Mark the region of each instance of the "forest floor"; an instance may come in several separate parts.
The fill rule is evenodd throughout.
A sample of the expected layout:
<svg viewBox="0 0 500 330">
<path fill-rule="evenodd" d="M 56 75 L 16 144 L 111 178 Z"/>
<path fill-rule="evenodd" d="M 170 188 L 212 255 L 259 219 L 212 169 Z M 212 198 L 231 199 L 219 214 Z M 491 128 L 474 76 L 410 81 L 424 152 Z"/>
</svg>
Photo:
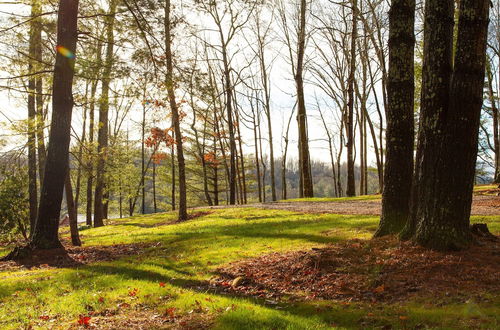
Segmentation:
<svg viewBox="0 0 500 330">
<path fill-rule="evenodd" d="M 500 303 L 500 242 L 483 241 L 469 250 L 447 254 L 429 251 L 391 238 L 369 240 L 377 227 L 378 217 L 370 215 L 349 215 L 315 213 L 259 208 L 194 209 L 192 219 L 183 223 L 175 223 L 175 213 L 147 215 L 112 221 L 105 227 L 81 230 L 83 247 L 70 247 L 67 227 L 60 232 L 68 254 L 56 254 L 19 263 L 0 262 L 0 329 L 41 328 L 149 329 L 154 328 L 197 329 L 359 329 L 494 329 L 500 327 L 499 309 Z M 500 235 L 500 211 L 493 215 L 474 215 L 471 222 L 487 223 L 493 234 Z M 364 203 L 374 196 L 336 202 Z"/>
</svg>

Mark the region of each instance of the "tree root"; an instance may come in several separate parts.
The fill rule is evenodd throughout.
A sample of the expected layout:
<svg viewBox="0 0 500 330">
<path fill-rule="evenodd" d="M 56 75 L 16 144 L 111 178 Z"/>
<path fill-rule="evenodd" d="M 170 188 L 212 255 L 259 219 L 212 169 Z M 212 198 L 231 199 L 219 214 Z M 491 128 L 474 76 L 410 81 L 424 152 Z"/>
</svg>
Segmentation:
<svg viewBox="0 0 500 330">
<path fill-rule="evenodd" d="M 498 237 L 491 233 L 488 228 L 487 224 L 483 223 L 479 223 L 477 224 L 473 224 L 470 226 L 470 230 L 473 235 L 477 237 L 489 239 L 488 240 L 498 241 Z"/>
</svg>

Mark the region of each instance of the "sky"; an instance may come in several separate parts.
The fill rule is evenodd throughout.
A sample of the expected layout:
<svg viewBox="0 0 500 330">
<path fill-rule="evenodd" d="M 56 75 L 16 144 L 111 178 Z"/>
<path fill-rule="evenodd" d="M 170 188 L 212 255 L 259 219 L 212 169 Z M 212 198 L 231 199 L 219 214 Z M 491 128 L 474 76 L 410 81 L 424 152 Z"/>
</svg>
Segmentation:
<svg viewBox="0 0 500 330">
<path fill-rule="evenodd" d="M 295 103 L 295 85 L 287 63 L 284 59 L 278 58 L 272 67 L 271 94 L 272 117 L 275 157 L 281 156 L 282 139 L 288 119 Z M 330 159 L 327 142 L 325 140 L 326 136 L 323 125 L 319 119 L 319 114 L 316 108 L 315 95 L 326 102 L 321 106 L 333 134 L 337 134 L 334 116 L 329 114 L 334 104 L 318 89 L 307 83 L 305 88 L 308 117 L 311 159 L 329 163 Z M 26 104 L 22 97 L 16 96 L 0 90 L 0 124 L 3 124 L 0 137 L 10 133 L 4 128 L 9 121 L 24 120 L 27 116 Z M 11 25 L 3 20 L 10 13 L 21 13 L 23 9 L 18 5 L 10 4 L 11 1 L 0 0 L 0 29 Z M 288 151 L 289 157 L 296 158 L 298 154 L 297 149 L 297 123 L 294 116 L 291 122 L 289 139 L 290 143 Z M 253 132 L 243 128 L 242 134 L 246 142 L 245 151 L 252 154 L 254 150 L 253 141 Z M 125 126 L 134 126 L 133 122 L 142 107 L 139 100 L 131 111 L 129 123 Z M 73 124 L 75 132 L 81 132 L 81 117 L 79 113 L 79 109 L 75 109 Z M 25 137 L 21 136 L 16 139 L 10 139 L 10 143 L 7 148 L 16 147 L 23 143 Z M 368 163 L 375 166 L 375 155 L 369 150 Z M 267 138 L 267 123 L 264 122 L 262 135 Z M 268 144 L 263 142 L 264 152 L 268 152 Z M 0 71 L 0 77 L 9 76 L 6 72 Z M 244 39 L 239 38 L 235 43 L 244 43 Z M 0 43 L 0 55 L 4 46 Z M 345 161 L 345 152 L 343 158 Z"/>
</svg>

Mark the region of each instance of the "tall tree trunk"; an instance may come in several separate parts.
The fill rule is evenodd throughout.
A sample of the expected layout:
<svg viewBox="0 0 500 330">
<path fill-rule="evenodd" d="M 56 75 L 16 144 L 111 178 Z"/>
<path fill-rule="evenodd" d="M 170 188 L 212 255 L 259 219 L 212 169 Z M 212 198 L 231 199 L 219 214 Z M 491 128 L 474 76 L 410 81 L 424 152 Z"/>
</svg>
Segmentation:
<svg viewBox="0 0 500 330">
<path fill-rule="evenodd" d="M 98 156 L 94 202 L 94 227 L 99 227 L 104 225 L 103 220 L 105 216 L 105 207 L 103 199 L 105 193 L 106 165 L 108 152 L 109 124 L 108 116 L 109 108 L 109 94 L 114 52 L 114 29 L 117 0 L 111 0 L 110 5 L 109 12 L 105 19 L 107 32 L 106 40 L 107 44 L 106 49 L 106 55 L 102 81 L 102 91 L 100 101 L 98 133 L 98 146 L 97 150 Z"/>
<path fill-rule="evenodd" d="M 250 104 L 252 112 L 252 121 L 253 125 L 254 141 L 255 161 L 256 171 L 256 176 L 258 192 L 258 196 L 259 204 L 263 202 L 262 196 L 261 175 L 260 167 L 259 154 L 259 144 L 257 130 L 257 121 L 255 111 L 252 100 L 250 100 Z"/>
<path fill-rule="evenodd" d="M 172 112 L 172 123 L 174 127 L 176 141 L 179 181 L 179 213 L 178 220 L 183 221 L 187 220 L 187 198 L 186 183 L 185 164 L 183 148 L 183 140 L 180 127 L 180 120 L 177 103 L 175 97 L 175 89 L 173 75 L 173 58 L 171 48 L 172 37 L 171 32 L 170 9 L 170 0 L 166 0 L 165 5 L 165 38 L 167 75 L 166 80 L 167 91 L 171 110 Z"/>
<path fill-rule="evenodd" d="M 46 158 L 45 135 L 44 136 L 45 121 L 43 93 L 43 79 L 42 75 L 35 76 L 36 102 L 36 120 L 38 163 L 38 170 L 41 183 L 42 182 Z M 34 58 L 35 67 L 35 71 L 39 71 L 43 64 L 42 33 L 42 22 L 40 18 L 33 20 L 32 30 L 29 35 L 32 39 L 34 54 L 30 55 L 33 60 Z M 40 1 L 34 0 L 32 3 L 32 16 L 34 17 L 42 14 L 42 7 Z"/>
<path fill-rule="evenodd" d="M 493 144 L 494 152 L 494 162 L 495 166 L 494 179 L 493 183 L 500 184 L 500 148 L 499 125 L 499 120 L 498 115 L 499 111 L 495 97 L 493 86 L 493 75 L 491 71 L 491 65 L 487 61 L 488 95 L 491 106 L 491 109 L 493 121 L 493 132 L 494 146 Z"/>
<path fill-rule="evenodd" d="M 424 160 L 423 156 L 431 157 L 434 163 L 441 157 L 438 150 L 439 143 L 444 137 L 444 121 L 437 118 L 444 118 L 448 109 L 449 97 L 449 88 L 452 70 L 454 14 L 454 0 L 430 0 L 425 2 L 424 35 L 424 54 L 422 74 L 421 103 L 417 148 L 410 206 L 410 215 L 402 234 L 403 239 L 412 237 L 415 233 L 417 223 L 419 216 L 419 203 L 432 204 L 432 200 L 423 200 L 427 190 L 431 189 L 439 179 L 439 174 L 435 172 L 428 160 Z M 436 52 L 437 46 L 440 51 Z"/>
<path fill-rule="evenodd" d="M 213 179 L 214 199 L 214 205 L 217 206 L 219 205 L 219 186 L 218 175 L 217 144 L 217 134 L 213 134 L 213 150 L 214 158 L 212 167 L 213 169 L 214 175 Z M 215 123 L 217 120 L 216 115 L 216 111 L 214 108 L 214 119 Z"/>
<path fill-rule="evenodd" d="M 262 186 L 261 184 L 262 192 L 262 201 L 266 203 L 266 181 L 265 183 L 266 175 L 266 165 L 263 152 L 262 143 L 261 125 L 259 112 L 258 102 L 257 104 L 257 129 L 259 145 L 260 153 L 260 159 L 262 171 Z"/>
<path fill-rule="evenodd" d="M 403 229 L 409 216 L 409 208 L 413 170 L 414 118 L 414 53 L 415 39 L 414 35 L 415 13 L 415 0 L 393 0 L 389 14 L 390 23 L 389 46 L 389 68 L 387 92 L 388 96 L 388 107 L 386 111 L 387 124 L 386 139 L 386 154 L 384 186 L 382 204 L 382 212 L 379 227 L 374 236 L 378 237 L 390 234 L 397 234 Z"/>
<path fill-rule="evenodd" d="M 77 179 L 75 191 L 75 207 L 78 213 L 79 206 L 79 202 L 81 186 L 82 172 L 82 168 L 84 167 L 83 162 L 83 151 L 84 145 L 86 141 L 86 132 L 87 110 L 87 106 L 84 107 L 83 119 L 81 139 L 79 144 L 78 153 L 78 160 Z M 88 99 L 88 81 L 86 85 L 85 99 Z"/>
<path fill-rule="evenodd" d="M 335 196 L 338 196 L 337 182 L 337 178 L 335 168 L 335 163 L 332 138 L 330 131 L 328 130 L 328 126 L 321 110 L 318 103 L 318 109 L 327 138 L 328 142 L 330 158 L 332 170 L 332 176 L 333 180 L 334 192 Z"/>
<path fill-rule="evenodd" d="M 173 143 L 171 146 L 171 178 L 171 205 L 172 211 L 176 211 L 176 175 L 175 154 L 175 146 Z"/>
<path fill-rule="evenodd" d="M 142 193 L 141 195 L 142 201 L 141 206 L 142 214 L 145 214 L 146 210 L 145 209 L 145 199 L 146 195 L 145 182 L 145 177 L 146 173 L 145 168 L 145 137 L 146 115 L 146 85 L 144 86 L 143 95 L 142 121 L 141 124 L 141 180 L 141 189 Z"/>
<path fill-rule="evenodd" d="M 247 204 L 247 192 L 246 175 L 245 162 L 243 150 L 243 141 L 242 143 L 243 138 L 241 134 L 240 125 L 239 112 L 237 111 L 235 112 L 236 118 L 236 130 L 238 135 L 238 139 L 239 155 L 241 167 L 241 200 L 242 204 Z M 235 94 L 235 98 L 236 100 L 236 96 Z M 238 107 L 235 108 L 238 109 Z"/>
<path fill-rule="evenodd" d="M 277 201 L 276 186 L 275 172 L 274 153 L 273 136 L 272 127 L 270 93 L 270 86 L 267 68 L 265 59 L 265 42 L 262 37 L 260 31 L 261 27 L 257 20 L 258 49 L 258 55 L 260 66 L 261 77 L 263 90 L 264 94 L 264 103 L 266 118 L 267 118 L 270 160 L 270 167 L 271 189 L 271 195 L 272 201 Z"/>
<path fill-rule="evenodd" d="M 209 206 L 212 206 L 213 204 L 212 198 L 211 198 L 208 186 L 208 181 L 207 160 L 205 159 L 206 139 L 207 131 L 208 117 L 204 115 L 203 138 L 203 145 L 200 141 L 198 129 L 196 127 L 197 114 L 195 108 L 196 110 L 196 103 L 194 99 L 194 91 L 193 82 L 191 78 L 190 85 L 190 104 L 193 109 L 193 121 L 191 125 L 191 129 L 193 130 L 195 136 L 195 140 L 198 156 L 200 160 L 202 166 L 203 180 L 203 188 L 206 201 Z"/>
<path fill-rule="evenodd" d="M 35 63 L 36 51 L 36 25 L 38 20 L 37 17 L 40 13 L 40 9 L 37 1 L 33 1 L 31 12 L 32 23 L 31 21 L 29 44 L 29 51 L 30 57 L 28 67 L 28 71 L 30 75 L 28 83 L 28 116 L 27 127 L 28 139 L 27 143 L 28 151 L 28 163 L 29 209 L 30 229 L 31 235 L 33 232 L 37 216 L 38 201 L 37 174 L 37 160 L 36 149 L 37 145 L 36 134 L 37 130 L 36 123 L 37 118 L 36 111 L 36 69 L 39 65 Z"/>
<path fill-rule="evenodd" d="M 64 185 L 67 176 L 69 147 L 70 141 L 71 119 L 73 104 L 72 88 L 74 73 L 74 56 L 64 57 L 61 53 L 57 53 L 53 76 L 52 117 L 45 171 L 41 191 L 40 203 L 34 232 L 31 238 L 30 247 L 34 249 L 62 248 L 58 235 L 59 221 Z M 61 0 L 59 6 L 57 28 L 57 46 L 67 48 L 74 55 L 76 51 L 77 33 L 78 0 Z"/>
<path fill-rule="evenodd" d="M 435 250 L 455 250 L 467 247 L 472 241 L 470 230 L 470 216 L 478 143 L 479 120 L 482 107 L 488 21 L 490 1 L 486 0 L 460 0 L 456 53 L 452 70 L 453 17 L 454 1 L 433 1 L 427 2 L 426 23 L 427 33 L 424 37 L 424 69 L 421 129 L 417 162 L 416 187 L 415 241 L 421 245 Z M 436 56 L 436 49 L 443 49 L 442 56 Z M 443 85 L 435 86 L 436 76 Z"/>
<path fill-rule="evenodd" d="M 298 42 L 297 65 L 295 80 L 297 92 L 298 122 L 300 147 L 299 158 L 303 188 L 303 197 L 314 197 L 312 176 L 311 178 L 309 149 L 307 129 L 307 118 L 305 102 L 303 76 L 303 68 L 305 51 L 306 33 L 306 22 L 307 0 L 301 0 L 300 5 L 300 19 L 298 35 Z"/>
<path fill-rule="evenodd" d="M 65 189 L 67 209 L 69 218 L 69 222 L 71 239 L 73 246 L 81 246 L 82 244 L 79 236 L 78 227 L 77 210 L 75 202 L 73 195 L 73 190 L 72 186 L 70 173 L 70 169 L 68 167 L 65 183 Z"/>
<path fill-rule="evenodd" d="M 97 91 L 98 83 L 98 71 L 96 70 L 95 78 L 92 82 L 91 89 L 91 96 L 89 108 L 89 142 L 90 154 L 89 161 L 87 167 L 87 184 L 86 191 L 87 195 L 86 206 L 86 225 L 91 226 L 93 225 L 92 216 L 93 192 L 94 166 L 94 136 L 95 100 Z M 102 48 L 102 42 L 98 41 L 96 56 L 96 66 L 101 66 Z"/>
<path fill-rule="evenodd" d="M 233 116 L 232 89 L 230 72 L 231 70 L 227 50 L 227 44 L 221 30 L 220 31 L 220 35 L 222 46 L 223 66 L 224 70 L 224 87 L 226 99 L 226 113 L 228 126 L 230 153 L 230 165 L 229 186 L 229 205 L 235 205 L 236 201 L 236 181 L 237 171 L 236 156 L 237 152 L 236 145 L 234 127 Z"/>
<path fill-rule="evenodd" d="M 348 197 L 355 196 L 355 177 L 354 158 L 353 154 L 354 148 L 354 89 L 356 65 L 356 50 L 357 28 L 358 13 L 357 4 L 357 0 L 352 0 L 352 27 L 351 38 L 350 59 L 350 63 L 348 87 L 348 109 L 346 126 L 347 150 L 347 186 L 346 193 Z"/>
<path fill-rule="evenodd" d="M 154 163 L 151 165 L 153 166 L 152 179 L 153 200 L 153 205 L 154 213 L 157 213 L 157 204 L 156 185 L 156 164 Z"/>
</svg>

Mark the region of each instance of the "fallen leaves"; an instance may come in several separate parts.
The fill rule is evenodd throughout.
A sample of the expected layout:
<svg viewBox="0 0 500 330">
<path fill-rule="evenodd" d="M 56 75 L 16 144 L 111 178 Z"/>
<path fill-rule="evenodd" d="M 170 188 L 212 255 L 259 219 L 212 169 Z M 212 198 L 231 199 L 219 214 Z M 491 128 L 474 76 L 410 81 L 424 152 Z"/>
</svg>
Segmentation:
<svg viewBox="0 0 500 330">
<path fill-rule="evenodd" d="M 78 324 L 83 326 L 88 327 L 90 325 L 91 317 L 89 316 L 80 315 L 78 320 Z"/>
<path fill-rule="evenodd" d="M 359 239 L 333 245 L 324 248 L 284 253 L 273 253 L 258 257 L 232 263 L 225 267 L 218 269 L 219 277 L 211 280 L 211 285 L 218 287 L 223 291 L 253 296 L 273 301 L 282 296 L 291 294 L 302 299 L 312 299 L 321 298 L 345 301 L 365 301 L 369 302 L 386 301 L 405 301 L 411 296 L 440 297 L 455 301 L 471 294 L 479 296 L 485 292 L 499 292 L 500 286 L 497 276 L 500 272 L 500 245 L 485 240 L 482 244 L 461 252 L 443 253 L 432 251 L 407 243 L 401 243 L 395 238 L 384 238 L 367 241 Z"/>
<path fill-rule="evenodd" d="M 139 289 L 137 288 L 133 288 L 135 289 L 129 290 L 128 295 L 131 297 L 136 297 L 139 291 Z"/>
</svg>

